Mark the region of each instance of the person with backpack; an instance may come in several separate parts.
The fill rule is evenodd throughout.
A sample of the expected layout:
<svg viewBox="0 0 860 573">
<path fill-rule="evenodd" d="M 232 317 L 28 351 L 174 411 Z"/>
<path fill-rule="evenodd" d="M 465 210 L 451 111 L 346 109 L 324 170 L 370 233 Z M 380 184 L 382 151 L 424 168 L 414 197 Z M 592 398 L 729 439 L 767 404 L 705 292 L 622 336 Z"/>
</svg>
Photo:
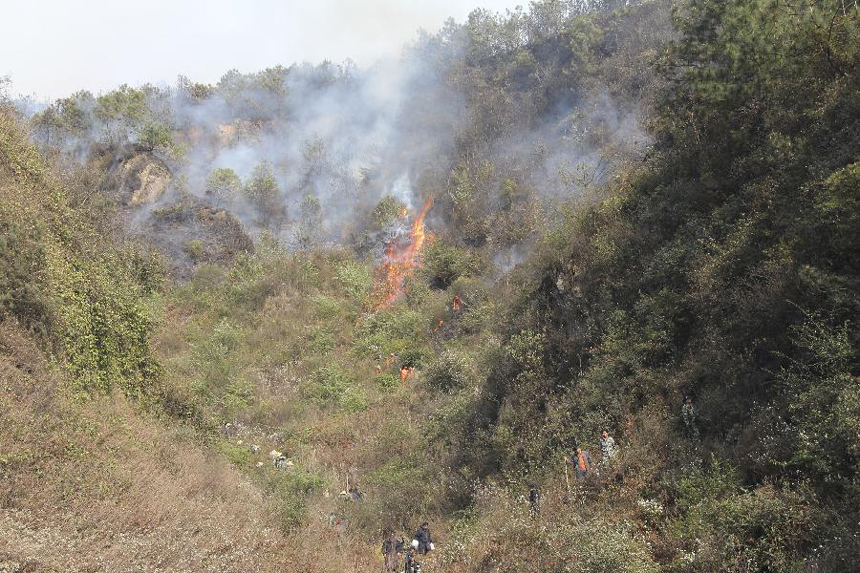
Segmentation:
<svg viewBox="0 0 860 573">
<path fill-rule="evenodd" d="M 417 548 L 413 542 L 413 547 L 417 550 L 419 554 L 423 555 L 434 549 L 432 538 L 429 528 L 429 524 L 426 520 L 416 532 L 414 539 L 417 543 Z"/>
</svg>

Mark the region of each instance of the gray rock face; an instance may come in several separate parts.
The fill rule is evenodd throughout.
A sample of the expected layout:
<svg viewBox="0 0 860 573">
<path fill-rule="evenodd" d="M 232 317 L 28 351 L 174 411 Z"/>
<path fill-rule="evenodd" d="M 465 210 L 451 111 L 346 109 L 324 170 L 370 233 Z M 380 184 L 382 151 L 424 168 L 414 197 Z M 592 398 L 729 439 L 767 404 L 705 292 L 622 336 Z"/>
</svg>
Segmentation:
<svg viewBox="0 0 860 573">
<path fill-rule="evenodd" d="M 173 178 L 168 166 L 160 159 L 152 153 L 128 146 L 115 154 L 109 163 L 101 187 L 117 197 L 123 207 L 137 207 L 155 204 L 166 195 Z"/>
<path fill-rule="evenodd" d="M 106 147 L 94 154 L 93 165 L 104 173 L 100 183 L 103 195 L 115 203 L 126 220 L 125 227 L 131 235 L 154 246 L 163 253 L 176 279 L 180 280 L 189 279 L 197 265 L 209 263 L 230 263 L 237 255 L 253 252 L 253 242 L 240 221 L 229 211 L 212 206 L 205 198 L 198 197 L 186 191 L 176 182 L 167 164 L 152 152 L 130 145 L 119 149 Z"/>
</svg>

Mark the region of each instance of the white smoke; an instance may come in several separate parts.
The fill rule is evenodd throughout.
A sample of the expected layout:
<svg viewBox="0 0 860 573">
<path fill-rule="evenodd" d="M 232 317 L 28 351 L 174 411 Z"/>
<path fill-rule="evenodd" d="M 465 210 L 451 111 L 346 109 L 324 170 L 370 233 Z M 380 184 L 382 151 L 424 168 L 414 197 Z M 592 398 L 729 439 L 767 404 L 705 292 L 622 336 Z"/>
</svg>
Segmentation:
<svg viewBox="0 0 860 573">
<path fill-rule="evenodd" d="M 429 196 L 442 197 L 450 185 L 452 172 L 461 160 L 460 139 L 469 136 L 475 120 L 467 94 L 451 85 L 448 67 L 468 50 L 450 38 L 422 36 L 401 58 L 382 61 L 366 69 L 329 63 L 271 68 L 255 74 L 226 73 L 211 92 L 195 95 L 193 84 L 184 79 L 173 88 L 143 87 L 150 121 L 169 123 L 179 153 L 163 156 L 181 189 L 206 201 L 206 181 L 215 169 L 230 168 L 246 185 L 260 165 L 266 165 L 275 182 L 281 215 L 271 229 L 290 244 L 302 233 L 321 243 L 349 244 L 361 233 L 370 213 L 381 198 L 392 194 L 414 213 Z M 641 151 L 647 141 L 635 110 L 621 110 L 605 92 L 580 101 L 559 103 L 535 124 L 517 121 L 517 108 L 506 110 L 513 118 L 506 131 L 470 144 L 468 162 L 492 165 L 494 174 L 482 190 L 491 196 L 490 205 L 498 202 L 502 180 L 512 177 L 533 191 L 536 203 L 565 200 L 605 181 L 616 163 Z M 141 128 L 98 116 L 95 97 L 82 92 L 75 97 L 79 108 L 89 119 L 87 130 L 50 139 L 78 161 L 85 161 L 95 141 L 118 143 L 138 141 Z M 270 225 L 249 198 L 241 194 L 221 205 L 235 214 L 254 236 Z M 509 268 L 522 258 L 524 249 L 500 244 L 494 258 L 500 268 Z M 429 224 L 444 224 L 444 217 L 430 215 Z"/>
</svg>

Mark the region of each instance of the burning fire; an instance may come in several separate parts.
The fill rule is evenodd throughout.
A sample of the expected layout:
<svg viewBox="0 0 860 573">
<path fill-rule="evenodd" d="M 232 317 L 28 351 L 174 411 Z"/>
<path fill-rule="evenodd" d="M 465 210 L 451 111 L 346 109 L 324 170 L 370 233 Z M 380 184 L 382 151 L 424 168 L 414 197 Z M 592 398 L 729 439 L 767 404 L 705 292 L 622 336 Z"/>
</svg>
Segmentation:
<svg viewBox="0 0 860 573">
<path fill-rule="evenodd" d="M 401 295 L 405 280 L 414 273 L 415 268 L 421 264 L 425 243 L 427 239 L 424 220 L 433 203 L 432 196 L 427 201 L 413 223 L 407 237 L 407 242 L 394 240 L 387 245 L 383 262 L 377 272 L 373 299 L 379 301 L 377 308 L 389 305 Z"/>
</svg>

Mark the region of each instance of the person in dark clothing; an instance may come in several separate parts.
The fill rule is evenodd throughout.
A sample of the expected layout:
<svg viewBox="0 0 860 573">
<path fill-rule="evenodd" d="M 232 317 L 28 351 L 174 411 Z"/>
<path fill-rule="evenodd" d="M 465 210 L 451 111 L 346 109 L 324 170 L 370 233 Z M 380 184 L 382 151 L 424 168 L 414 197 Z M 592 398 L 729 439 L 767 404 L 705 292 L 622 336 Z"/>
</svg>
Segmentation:
<svg viewBox="0 0 860 573">
<path fill-rule="evenodd" d="M 697 417 L 695 408 L 693 404 L 692 396 L 686 396 L 682 409 L 682 419 L 689 435 L 694 439 L 698 439 L 700 434 L 697 422 Z"/>
<path fill-rule="evenodd" d="M 432 544 L 432 539 L 429 527 L 429 523 L 425 521 L 416 532 L 414 539 L 418 541 L 418 548 L 417 546 L 418 553 L 424 555 L 433 549 Z"/>
<path fill-rule="evenodd" d="M 384 571 L 389 572 L 397 571 L 399 556 L 396 549 L 396 542 L 393 533 L 388 533 L 382 544 L 382 553 L 384 557 Z"/>
<path fill-rule="evenodd" d="M 535 483 L 529 483 L 529 502 L 532 519 L 538 516 L 539 510 L 540 495 Z"/>
<path fill-rule="evenodd" d="M 410 548 L 406 556 L 405 561 L 405 566 L 404 573 L 420 573 L 421 568 L 416 558 L 416 552 L 414 548 Z"/>
</svg>

